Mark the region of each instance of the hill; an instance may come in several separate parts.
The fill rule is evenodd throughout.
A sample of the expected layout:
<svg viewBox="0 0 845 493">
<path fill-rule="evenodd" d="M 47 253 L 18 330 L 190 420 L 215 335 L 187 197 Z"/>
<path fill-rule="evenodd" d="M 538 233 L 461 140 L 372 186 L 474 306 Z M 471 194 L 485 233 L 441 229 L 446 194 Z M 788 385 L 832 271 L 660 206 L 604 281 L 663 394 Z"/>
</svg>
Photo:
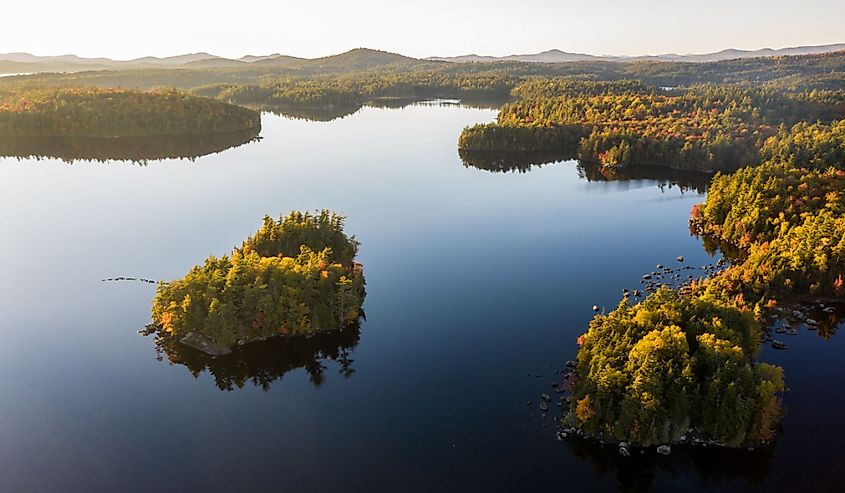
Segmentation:
<svg viewBox="0 0 845 493">
<path fill-rule="evenodd" d="M 392 66 L 411 65 L 420 63 L 420 60 L 398 54 L 383 51 L 364 48 L 358 48 L 339 54 L 305 61 L 300 65 L 304 67 L 326 69 L 357 70 L 365 70 L 387 66 Z"/>
</svg>

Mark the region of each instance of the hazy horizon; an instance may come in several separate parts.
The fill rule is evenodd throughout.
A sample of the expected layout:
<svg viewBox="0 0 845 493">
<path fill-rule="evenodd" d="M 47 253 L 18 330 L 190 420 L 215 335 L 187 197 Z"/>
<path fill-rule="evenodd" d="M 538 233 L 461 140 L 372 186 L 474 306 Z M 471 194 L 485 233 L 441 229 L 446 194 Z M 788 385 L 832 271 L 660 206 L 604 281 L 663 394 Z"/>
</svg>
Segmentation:
<svg viewBox="0 0 845 493">
<path fill-rule="evenodd" d="M 626 54 L 577 52 L 554 47 L 550 47 L 530 52 L 513 52 L 498 54 L 493 54 L 481 52 L 463 52 L 443 55 L 439 54 L 412 57 L 421 59 L 432 58 L 466 56 L 470 55 L 500 57 L 535 54 L 555 50 L 571 53 L 589 55 L 600 57 L 638 57 L 645 56 L 678 55 L 683 56 L 715 53 L 726 50 L 755 51 L 765 49 L 779 50 L 792 48 L 826 46 L 840 44 L 845 44 L 845 40 L 826 43 L 818 43 L 783 46 L 762 46 L 754 48 L 748 48 L 729 46 L 705 52 L 695 52 L 665 51 L 649 53 Z M 357 49 L 367 49 L 383 51 L 407 56 L 411 56 L 406 53 L 374 46 L 356 46 L 329 53 L 312 56 L 308 56 L 272 50 L 261 52 L 251 52 L 227 56 L 207 50 L 187 52 L 177 52 L 159 55 L 148 54 L 130 58 L 122 57 L 110 57 L 102 55 L 82 55 L 70 52 L 42 53 L 24 50 L 6 51 L 0 51 L 0 54 L 24 53 L 40 57 L 67 56 L 77 56 L 88 59 L 106 58 L 116 61 L 130 61 L 146 57 L 164 58 L 205 53 L 231 59 L 238 59 L 248 56 L 266 56 L 275 54 L 303 58 L 317 58 L 341 54 Z"/>
<path fill-rule="evenodd" d="M 104 57 L 121 60 L 152 56 L 163 57 L 202 52 L 230 58 L 276 53 L 309 58 L 332 55 L 360 47 L 384 50 L 418 58 L 472 54 L 502 56 L 559 49 L 567 52 L 623 56 L 710 53 L 732 48 L 746 50 L 844 43 L 840 20 L 845 17 L 845 3 L 829 0 L 809 0 L 797 8 L 792 1 L 776 0 L 739 5 L 725 0 L 714 0 L 703 9 L 698 5 L 661 0 L 645 6 L 615 0 L 587 5 L 546 5 L 540 0 L 526 0 L 516 9 L 503 0 L 453 2 L 430 0 L 426 9 L 380 0 L 363 0 L 354 4 L 333 1 L 312 5 L 256 0 L 247 6 L 230 0 L 180 1 L 124 2 L 118 13 L 114 3 L 103 0 L 82 0 L 72 3 L 53 1 L 36 2 L 40 11 L 50 11 L 49 17 L 33 17 L 33 3 L 15 2 L 4 8 L 8 21 L 0 38 L 0 53 L 24 52 L 42 56 L 75 55 L 88 58 Z"/>
</svg>

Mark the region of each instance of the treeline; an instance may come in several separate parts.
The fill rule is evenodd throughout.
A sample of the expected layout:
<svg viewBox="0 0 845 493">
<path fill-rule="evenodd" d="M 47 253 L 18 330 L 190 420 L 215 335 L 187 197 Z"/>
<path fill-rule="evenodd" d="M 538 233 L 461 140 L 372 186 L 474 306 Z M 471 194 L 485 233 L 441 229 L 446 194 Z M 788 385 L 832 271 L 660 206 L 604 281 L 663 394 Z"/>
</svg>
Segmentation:
<svg viewBox="0 0 845 493">
<path fill-rule="evenodd" d="M 49 88 L 45 89 L 19 90 L 0 93 L 0 137 L 121 137 L 208 134 L 244 131 L 260 127 L 260 115 L 255 111 L 207 98 L 190 95 L 171 90 L 145 92 L 136 90 L 85 88 Z"/>
<path fill-rule="evenodd" d="M 502 106 L 495 124 L 470 126 L 462 132 L 458 145 L 465 150 L 535 151 L 557 149 L 576 149 L 580 160 L 608 166 L 653 165 L 699 171 L 736 170 L 739 166 L 760 162 L 760 148 L 767 138 L 775 134 L 779 125 L 790 125 L 802 121 L 828 120 L 836 116 L 837 106 L 788 95 L 772 90 L 708 86 L 682 91 L 658 91 L 630 81 L 596 83 L 579 81 L 533 81 L 514 89 L 528 98 Z"/>
<path fill-rule="evenodd" d="M 194 339 L 199 336 L 217 346 L 225 348 L 277 335 L 289 336 L 306 335 L 339 329 L 359 319 L 365 294 L 362 266 L 353 260 L 359 243 L 343 233 L 343 217 L 325 210 L 316 214 L 293 212 L 277 221 L 267 216 L 258 232 L 227 256 L 208 258 L 203 265 L 194 267 L 184 278 L 159 285 L 152 307 L 152 319 L 165 336 L 182 339 L 191 334 Z"/>
<path fill-rule="evenodd" d="M 688 285 L 677 292 L 661 289 L 633 307 L 625 298 L 615 311 L 594 317 L 586 334 L 580 338 L 574 398 L 565 422 L 596 436 L 647 445 L 673 442 L 692 437 L 733 446 L 770 442 L 782 411 L 779 395 L 783 390 L 782 372 L 778 367 L 754 362 L 760 339 L 760 322 L 769 310 L 800 299 L 841 299 L 845 290 L 845 135 L 841 121 L 830 124 L 797 124 L 789 130 L 783 128 L 765 142 L 760 153 L 768 160 L 758 166 L 744 168 L 731 175 L 718 175 L 713 179 L 705 203 L 692 209 L 691 228 L 737 253 L 732 266 L 708 279 Z"/>
<path fill-rule="evenodd" d="M 194 94 L 220 99 L 230 103 L 246 106 L 252 106 L 271 111 L 298 110 L 332 108 L 356 110 L 362 105 L 362 99 L 360 94 L 349 89 L 329 83 L 323 84 L 316 81 L 276 81 L 259 84 L 221 84 L 202 86 L 193 90 Z"/>
</svg>

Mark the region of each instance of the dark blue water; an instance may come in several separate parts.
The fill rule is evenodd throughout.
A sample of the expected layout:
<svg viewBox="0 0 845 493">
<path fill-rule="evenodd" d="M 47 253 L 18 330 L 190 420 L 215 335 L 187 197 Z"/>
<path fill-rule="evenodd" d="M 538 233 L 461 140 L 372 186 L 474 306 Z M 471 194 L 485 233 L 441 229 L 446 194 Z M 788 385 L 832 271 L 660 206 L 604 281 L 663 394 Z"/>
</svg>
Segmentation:
<svg viewBox="0 0 845 493">
<path fill-rule="evenodd" d="M 555 408 L 544 419 L 535 406 L 558 370 L 573 354 L 595 304 L 612 309 L 624 288 L 638 288 L 640 275 L 683 254 L 692 266 L 712 262 L 687 227 L 688 210 L 704 196 L 653 180 L 588 181 L 572 161 L 548 165 L 523 173 L 493 173 L 462 165 L 454 145 L 463 126 L 493 120 L 495 111 L 455 107 L 413 106 L 402 109 L 365 109 L 340 121 L 314 122 L 264 115 L 263 140 L 191 161 L 168 160 L 147 165 L 0 159 L 0 258 L 4 259 L 0 292 L 0 491 L 449 491 L 782 490 L 841 490 L 845 436 L 838 414 L 845 402 L 841 365 L 842 337 L 825 340 L 803 329 L 785 352 L 764 351 L 762 358 L 785 366 L 789 387 L 784 431 L 772 451 L 675 451 L 668 459 L 650 454 L 625 460 L 586 443 L 555 441 Z M 252 353 L 247 364 L 221 363 L 158 352 L 152 340 L 136 333 L 147 323 L 154 286 L 140 283 L 101 283 L 100 278 L 123 276 L 174 279 L 210 254 L 223 255 L 259 226 L 263 215 L 327 207 L 347 214 L 347 232 L 358 236 L 367 281 L 366 320 L 358 333 L 285 350 Z"/>
</svg>

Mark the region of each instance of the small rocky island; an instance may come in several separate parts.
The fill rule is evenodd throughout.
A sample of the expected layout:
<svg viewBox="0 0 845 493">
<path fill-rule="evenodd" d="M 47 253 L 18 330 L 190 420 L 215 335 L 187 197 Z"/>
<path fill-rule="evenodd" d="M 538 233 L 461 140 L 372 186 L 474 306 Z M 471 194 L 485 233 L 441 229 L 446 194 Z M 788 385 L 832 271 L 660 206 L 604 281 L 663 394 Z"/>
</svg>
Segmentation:
<svg viewBox="0 0 845 493">
<path fill-rule="evenodd" d="M 211 355 L 229 354 L 233 347 L 274 337 L 310 337 L 316 334 L 338 330 L 356 323 L 362 315 L 362 306 L 365 294 L 362 265 L 354 261 L 359 243 L 343 231 L 344 216 L 325 210 L 316 213 L 294 212 L 275 220 L 267 215 L 260 229 L 229 255 L 218 258 L 211 255 L 202 265 L 195 266 L 184 278 L 159 285 L 152 307 L 153 327 L 160 337 L 175 340 Z"/>
</svg>

